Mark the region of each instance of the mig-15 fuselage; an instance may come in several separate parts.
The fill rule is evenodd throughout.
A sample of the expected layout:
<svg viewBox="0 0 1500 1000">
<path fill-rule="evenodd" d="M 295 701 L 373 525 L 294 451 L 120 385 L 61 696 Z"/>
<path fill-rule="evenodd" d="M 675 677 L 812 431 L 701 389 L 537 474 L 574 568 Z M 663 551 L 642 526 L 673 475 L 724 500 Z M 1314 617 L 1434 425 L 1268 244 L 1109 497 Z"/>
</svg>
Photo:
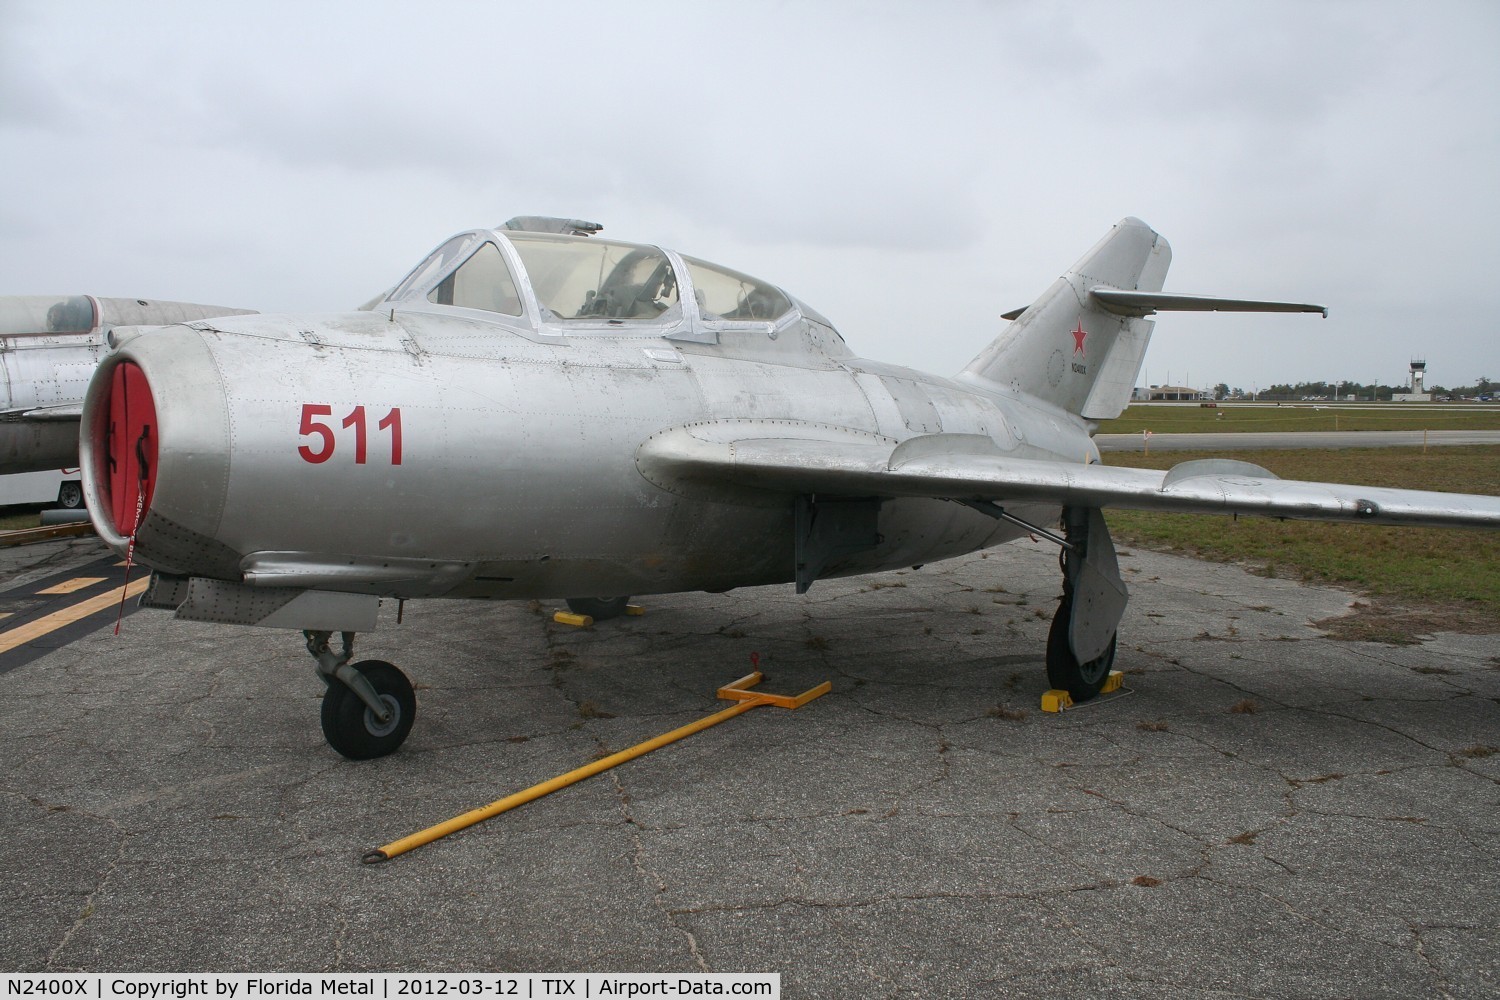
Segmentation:
<svg viewBox="0 0 1500 1000">
<path fill-rule="evenodd" d="M 331 651 L 330 634 L 371 630 L 380 598 L 567 598 L 603 617 L 622 611 L 627 595 L 733 588 L 873 572 L 945 559 L 1037 533 L 1063 546 L 1062 597 L 1047 648 L 1048 677 L 1080 699 L 1096 693 L 1109 670 L 1126 597 L 1101 509 L 1110 506 L 1415 524 L 1500 525 L 1500 502 L 1490 498 L 1287 482 L 1244 462 L 1188 462 L 1169 473 L 1102 467 L 1090 433 L 1128 401 L 1158 309 L 1323 310 L 1320 306 L 1221 299 L 1161 293 L 1170 253 L 1166 241 L 1140 221 L 1126 218 L 954 378 L 858 359 L 828 320 L 771 283 L 667 249 L 591 237 L 512 229 L 467 231 L 442 244 L 371 311 L 310 316 L 239 316 L 112 332 L 82 416 L 85 490 L 100 536 L 156 571 L 145 602 L 193 619 L 304 629 L 327 685 L 322 724 L 332 746 L 351 758 L 388 754 L 405 738 L 416 709 L 409 682 L 392 666 Z"/>
</svg>

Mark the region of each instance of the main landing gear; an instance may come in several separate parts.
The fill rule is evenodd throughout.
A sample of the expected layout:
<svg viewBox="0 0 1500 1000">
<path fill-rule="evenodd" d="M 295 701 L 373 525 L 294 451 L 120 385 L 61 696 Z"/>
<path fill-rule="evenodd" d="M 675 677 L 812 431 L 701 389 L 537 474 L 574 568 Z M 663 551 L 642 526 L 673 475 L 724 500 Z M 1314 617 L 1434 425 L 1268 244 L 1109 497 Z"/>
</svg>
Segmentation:
<svg viewBox="0 0 1500 1000">
<path fill-rule="evenodd" d="M 309 652 L 318 660 L 317 671 L 327 686 L 321 706 L 321 727 L 329 745 L 344 757 L 354 760 L 372 759 L 392 753 L 405 741 L 415 720 L 416 702 L 412 685 L 399 669 L 386 661 L 368 660 L 351 664 L 355 633 L 341 632 L 342 655 L 333 653 L 329 644 L 333 633 L 326 631 L 304 631 Z"/>
<path fill-rule="evenodd" d="M 1059 545 L 1064 593 L 1051 623 L 1046 650 L 1046 667 L 1051 687 L 1067 691 L 1075 703 L 1096 697 L 1107 679 L 1116 653 L 1116 631 L 1129 596 L 1118 569 L 1117 558 L 1103 515 L 1099 508 L 1067 507 L 1063 510 L 1064 535 L 1059 535 L 1018 518 L 996 504 L 982 500 L 966 500 L 965 505 L 997 519 L 1007 521 Z"/>
<path fill-rule="evenodd" d="M 1063 595 L 1049 630 L 1046 652 L 1046 666 L 1049 682 L 1056 689 L 1066 690 L 1076 703 L 1091 699 L 1100 692 L 1114 662 L 1117 643 L 1116 631 L 1129 595 L 1120 576 L 1114 548 L 1103 516 L 1099 508 L 1064 508 L 1064 538 L 1059 561 L 1063 574 Z"/>
<path fill-rule="evenodd" d="M 1094 659 L 1080 663 L 1071 646 L 1068 633 L 1072 612 L 1071 599 L 1064 596 L 1051 622 L 1046 647 L 1046 667 L 1049 684 L 1055 689 L 1068 691 L 1075 703 L 1090 699 L 1099 693 L 1112 667 L 1116 651 L 1116 636 L 1112 632 L 1106 650 Z"/>
</svg>

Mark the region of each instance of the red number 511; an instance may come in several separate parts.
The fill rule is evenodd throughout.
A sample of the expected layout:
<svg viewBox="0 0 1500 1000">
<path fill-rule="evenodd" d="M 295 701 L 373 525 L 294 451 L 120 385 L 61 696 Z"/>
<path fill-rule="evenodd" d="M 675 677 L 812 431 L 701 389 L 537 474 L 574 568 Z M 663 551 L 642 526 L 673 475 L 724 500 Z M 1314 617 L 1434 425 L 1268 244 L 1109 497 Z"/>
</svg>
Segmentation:
<svg viewBox="0 0 1500 1000">
<path fill-rule="evenodd" d="M 330 404 L 303 404 L 299 432 L 304 437 L 312 436 L 321 440 L 321 448 L 315 448 L 306 444 L 299 446 L 298 453 L 305 462 L 320 464 L 329 460 L 334 455 L 336 438 L 333 426 L 319 419 L 331 417 L 333 412 Z M 354 430 L 354 464 L 366 465 L 368 436 L 365 406 L 357 405 L 341 423 L 342 428 Z M 402 465 L 402 431 L 400 407 L 394 407 L 377 423 L 377 430 L 389 430 L 391 442 L 391 465 Z"/>
</svg>

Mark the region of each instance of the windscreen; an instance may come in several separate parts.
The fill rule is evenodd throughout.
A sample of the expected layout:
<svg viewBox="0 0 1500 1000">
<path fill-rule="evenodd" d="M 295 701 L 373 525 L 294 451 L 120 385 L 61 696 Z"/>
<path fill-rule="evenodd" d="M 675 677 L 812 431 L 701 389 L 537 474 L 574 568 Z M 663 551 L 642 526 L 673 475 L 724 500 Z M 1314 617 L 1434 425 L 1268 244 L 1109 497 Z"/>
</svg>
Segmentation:
<svg viewBox="0 0 1500 1000">
<path fill-rule="evenodd" d="M 512 316 L 521 316 L 522 307 L 515 283 L 497 246 L 491 242 L 485 242 L 462 264 L 429 293 L 428 299 L 435 303 L 482 310 Z"/>
<path fill-rule="evenodd" d="M 478 239 L 474 233 L 464 233 L 450 239 L 433 252 L 406 277 L 388 298 L 392 300 L 397 300 L 426 285 L 447 268 L 457 256 L 466 252 Z"/>
</svg>

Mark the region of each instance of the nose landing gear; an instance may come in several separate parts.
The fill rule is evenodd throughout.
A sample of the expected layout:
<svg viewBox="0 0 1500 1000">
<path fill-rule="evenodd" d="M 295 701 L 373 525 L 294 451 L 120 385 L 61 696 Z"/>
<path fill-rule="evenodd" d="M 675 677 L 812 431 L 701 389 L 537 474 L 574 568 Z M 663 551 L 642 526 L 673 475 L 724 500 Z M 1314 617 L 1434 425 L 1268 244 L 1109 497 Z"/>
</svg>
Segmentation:
<svg viewBox="0 0 1500 1000">
<path fill-rule="evenodd" d="M 331 747 L 346 758 L 354 760 L 371 759 L 391 754 L 405 741 L 415 720 L 416 702 L 412 685 L 399 669 L 386 661 L 368 660 L 351 664 L 354 636 L 352 632 L 341 632 L 343 649 L 341 656 L 332 652 L 329 643 L 332 633 L 327 631 L 305 631 L 308 650 L 318 661 L 317 671 L 327 686 L 321 706 L 321 724 L 325 738 Z"/>
</svg>

